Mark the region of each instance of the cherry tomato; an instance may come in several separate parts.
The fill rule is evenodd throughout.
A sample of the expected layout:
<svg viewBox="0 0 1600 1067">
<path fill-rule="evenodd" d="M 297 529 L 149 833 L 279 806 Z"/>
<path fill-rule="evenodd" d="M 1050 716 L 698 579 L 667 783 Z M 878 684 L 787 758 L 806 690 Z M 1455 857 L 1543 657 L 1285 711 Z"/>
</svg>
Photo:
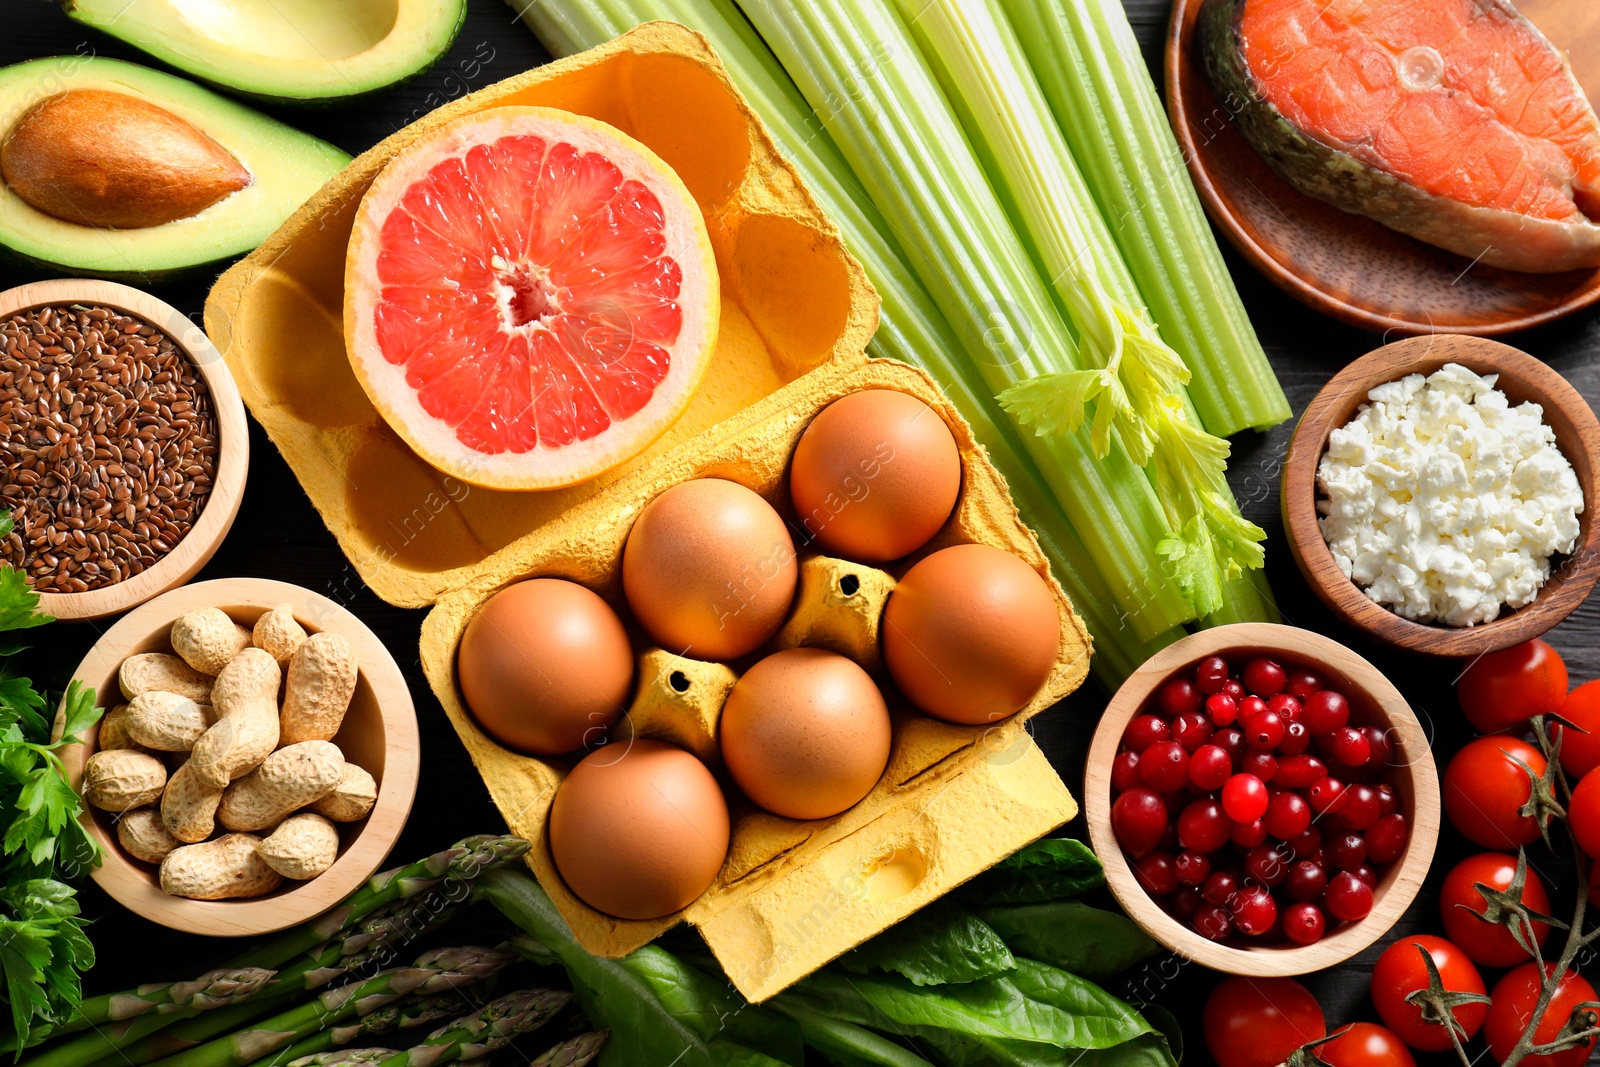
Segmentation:
<svg viewBox="0 0 1600 1067">
<path fill-rule="evenodd" d="M 1326 928 L 1326 919 L 1322 911 L 1314 903 L 1298 902 L 1289 905 L 1283 910 L 1282 925 L 1285 936 L 1292 942 L 1298 945 L 1314 944 L 1322 938 Z"/>
<path fill-rule="evenodd" d="M 1482 1031 L 1496 1062 L 1504 1062 L 1530 1022 L 1541 990 L 1540 972 L 1536 963 L 1530 961 L 1509 971 L 1495 985 Z M 1580 1003 L 1596 1001 L 1596 992 L 1590 983 L 1579 974 L 1569 971 L 1563 975 L 1534 1035 L 1535 1044 L 1553 1041 Z M 1528 1057 L 1522 1061 L 1532 1067 L 1583 1067 L 1593 1050 L 1593 1043 L 1556 1053 Z M 1546 963 L 1547 974 L 1552 972 L 1555 964 Z"/>
<path fill-rule="evenodd" d="M 1203 694 L 1210 695 L 1221 691 L 1226 682 L 1230 679 L 1231 672 L 1226 660 L 1219 656 L 1210 656 L 1200 662 L 1196 670 L 1196 688 Z"/>
<path fill-rule="evenodd" d="M 1248 978 L 1233 975 L 1217 984 L 1208 999 L 1203 1014 L 1203 1029 L 1206 1046 L 1219 1067 L 1278 1067 L 1295 1049 L 1326 1035 L 1326 1025 L 1322 1010 L 1310 992 L 1297 981 L 1287 978 Z"/>
<path fill-rule="evenodd" d="M 1253 774 L 1239 773 L 1229 778 L 1221 792 L 1221 801 L 1227 816 L 1236 823 L 1250 823 L 1261 818 L 1267 811 L 1269 803 L 1268 791 L 1264 781 Z"/>
<path fill-rule="evenodd" d="M 1199 710 L 1203 697 L 1191 681 L 1181 678 L 1175 678 L 1163 685 L 1157 695 L 1157 701 L 1161 708 L 1163 716 L 1169 719 Z"/>
<path fill-rule="evenodd" d="M 1414 1058 L 1399 1037 L 1392 1031 L 1380 1025 L 1368 1022 L 1357 1022 L 1349 1025 L 1332 1040 L 1316 1048 L 1316 1056 L 1331 1067 L 1415 1067 Z"/>
<path fill-rule="evenodd" d="M 1569 821 L 1580 848 L 1591 858 L 1600 858 L 1600 772 L 1592 771 L 1581 779 L 1574 790 L 1568 809 Z"/>
<path fill-rule="evenodd" d="M 1272 697 L 1284 689 L 1287 683 L 1287 676 L 1283 667 L 1268 657 L 1257 657 L 1247 663 L 1242 673 L 1242 681 L 1249 691 L 1263 699 Z"/>
<path fill-rule="evenodd" d="M 1527 773 L 1512 758 L 1522 760 L 1537 776 L 1546 770 L 1546 761 L 1540 752 L 1524 741 L 1504 736 L 1478 737 L 1460 750 L 1447 766 L 1443 781 L 1443 805 L 1450 822 L 1469 840 L 1485 848 L 1507 850 L 1531 843 L 1541 835 L 1533 817 L 1519 814 L 1519 809 L 1528 801 L 1532 787 Z"/>
<path fill-rule="evenodd" d="M 1147 853 L 1158 844 L 1167 830 L 1167 807 L 1158 794 L 1148 789 L 1138 788 L 1129 790 L 1119 795 L 1112 807 L 1111 817 L 1114 833 L 1120 845 L 1136 858 Z"/>
<path fill-rule="evenodd" d="M 1314 736 L 1324 736 L 1347 725 L 1349 717 L 1349 707 L 1347 699 L 1341 694 L 1332 690 L 1323 690 L 1303 700 L 1302 720 Z"/>
<path fill-rule="evenodd" d="M 1567 695 L 1559 708 L 1559 715 L 1575 724 L 1582 731 L 1567 731 L 1559 724 L 1552 724 L 1552 734 L 1561 739 L 1560 758 L 1563 767 L 1572 778 L 1581 778 L 1600 765 L 1600 679 L 1581 684 Z"/>
<path fill-rule="evenodd" d="M 1504 650 L 1483 655 L 1468 665 L 1457 684 L 1457 695 L 1464 715 L 1474 728 L 1484 734 L 1519 728 L 1532 716 L 1558 711 L 1567 695 L 1568 672 L 1560 654 L 1544 641 L 1536 639 Z"/>
<path fill-rule="evenodd" d="M 1516 868 L 1516 857 L 1508 854 L 1489 852 L 1467 857 L 1450 870 L 1441 886 L 1440 907 L 1444 933 L 1478 965 L 1497 968 L 1511 967 L 1530 959 L 1530 955 L 1516 941 L 1508 927 L 1479 918 L 1488 906 L 1475 885 L 1481 883 L 1501 892 L 1510 887 Z M 1540 878 L 1530 869 L 1527 873 L 1521 899 L 1527 908 L 1550 915 L 1550 899 Z M 1535 923 L 1534 928 L 1538 944 L 1543 945 L 1550 933 L 1549 924 Z"/>
<path fill-rule="evenodd" d="M 1450 1034 L 1444 1026 L 1423 1021 L 1420 1007 L 1405 1001 L 1411 993 L 1428 987 L 1429 977 L 1421 953 L 1425 950 L 1435 963 L 1445 990 L 1481 994 L 1485 993 L 1485 986 L 1478 970 L 1462 950 L 1450 941 L 1431 935 L 1414 935 L 1397 940 L 1385 950 L 1374 966 L 1371 982 L 1371 994 L 1380 1017 L 1408 1046 L 1419 1051 L 1442 1052 L 1453 1048 Z M 1489 1005 L 1475 1003 L 1457 1006 L 1452 1012 L 1468 1038 L 1474 1037 L 1483 1024 Z"/>
</svg>

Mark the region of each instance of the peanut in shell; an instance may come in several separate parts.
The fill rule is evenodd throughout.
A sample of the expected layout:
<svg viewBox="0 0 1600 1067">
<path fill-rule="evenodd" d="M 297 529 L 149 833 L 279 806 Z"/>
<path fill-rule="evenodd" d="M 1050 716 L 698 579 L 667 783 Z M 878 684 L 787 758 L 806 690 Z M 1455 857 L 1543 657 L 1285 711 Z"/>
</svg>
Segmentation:
<svg viewBox="0 0 1600 1067">
<path fill-rule="evenodd" d="M 273 827 L 291 813 L 321 798 L 338 786 L 343 777 L 344 761 L 339 749 L 328 741 L 309 741 L 287 745 L 267 756 L 257 769 L 229 784 L 218 811 L 218 819 L 226 829 L 240 831 L 264 830 Z"/>
<path fill-rule="evenodd" d="M 188 752 L 214 722 L 214 709 L 177 694 L 159 691 L 150 691 L 133 698 L 127 706 L 126 729 L 131 739 L 146 748 L 163 752 Z"/>
<path fill-rule="evenodd" d="M 171 628 L 170 639 L 174 650 L 187 664 L 203 674 L 216 676 L 236 654 L 251 643 L 251 633 L 239 626 L 222 610 L 212 607 L 189 610 L 175 620 Z"/>
<path fill-rule="evenodd" d="M 293 615 L 292 606 L 286 603 L 276 606 L 258 619 L 252 632 L 252 643 L 272 655 L 283 669 L 287 669 L 295 653 L 307 639 L 307 633 Z"/>
<path fill-rule="evenodd" d="M 119 668 L 119 685 L 124 698 L 129 700 L 147 691 L 162 691 L 175 693 L 201 703 L 212 703 L 211 692 L 214 678 L 196 670 L 178 656 L 166 653 L 140 653 L 128 657 Z"/>
<path fill-rule="evenodd" d="M 211 692 L 217 720 L 194 745 L 189 762 L 196 773 L 218 789 L 255 769 L 278 745 L 280 738 L 276 699 L 281 673 L 276 660 L 263 650 L 252 647 L 241 651 L 219 674 Z"/>
<path fill-rule="evenodd" d="M 141 861 L 158 864 L 172 851 L 183 844 L 167 830 L 160 812 L 155 807 L 145 807 L 124 813 L 117 821 L 117 834 L 119 843 L 124 850 Z"/>
<path fill-rule="evenodd" d="M 216 812 L 223 796 L 223 788 L 216 786 L 194 770 L 191 759 L 173 773 L 161 798 L 160 810 L 163 823 L 169 833 L 179 841 L 191 843 L 206 840 L 214 830 Z"/>
<path fill-rule="evenodd" d="M 161 863 L 159 875 L 162 890 L 170 895 L 200 900 L 214 900 L 253 897 L 270 892 L 282 883 L 282 876 L 265 863 L 258 853 L 260 838 L 248 833 L 228 833 L 212 841 L 180 847 L 167 855 Z"/>
<path fill-rule="evenodd" d="M 295 653 L 288 669 L 285 697 L 280 717 L 281 742 L 289 744 L 312 740 L 331 740 L 338 731 L 355 691 L 358 673 L 356 660 L 348 641 L 341 634 L 322 632 L 310 636 Z"/>
<path fill-rule="evenodd" d="M 337 857 L 339 839 L 337 830 L 327 818 L 313 813 L 300 813 L 283 820 L 258 846 L 260 857 L 270 867 L 288 879 L 305 880 L 321 874 L 331 867 Z"/>
<path fill-rule="evenodd" d="M 167 783 L 166 766 L 155 756 L 129 749 L 96 751 L 88 759 L 85 767 L 83 792 L 86 800 L 92 805 L 105 811 L 122 812 L 152 804 L 160 797 Z"/>
<path fill-rule="evenodd" d="M 309 810 L 336 822 L 353 822 L 362 819 L 370 812 L 376 801 L 378 788 L 373 776 L 363 768 L 347 761 L 344 765 L 343 775 L 338 785 L 331 791 L 310 805 Z"/>
</svg>

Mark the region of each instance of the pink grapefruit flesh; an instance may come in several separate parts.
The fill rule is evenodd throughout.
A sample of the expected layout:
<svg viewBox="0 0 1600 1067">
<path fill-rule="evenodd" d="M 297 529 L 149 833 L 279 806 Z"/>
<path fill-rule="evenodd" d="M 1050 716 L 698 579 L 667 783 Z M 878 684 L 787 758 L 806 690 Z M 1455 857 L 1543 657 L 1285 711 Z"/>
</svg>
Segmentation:
<svg viewBox="0 0 1600 1067">
<path fill-rule="evenodd" d="M 378 411 L 411 448 L 435 467 L 475 485 L 522 490 L 557 488 L 590 479 L 634 457 L 664 432 L 684 411 L 710 360 L 719 318 L 719 278 L 703 218 L 678 176 L 648 148 L 603 122 L 548 108 L 504 107 L 464 116 L 406 148 L 374 179 L 357 212 L 346 267 L 345 330 L 352 366 Z"/>
</svg>

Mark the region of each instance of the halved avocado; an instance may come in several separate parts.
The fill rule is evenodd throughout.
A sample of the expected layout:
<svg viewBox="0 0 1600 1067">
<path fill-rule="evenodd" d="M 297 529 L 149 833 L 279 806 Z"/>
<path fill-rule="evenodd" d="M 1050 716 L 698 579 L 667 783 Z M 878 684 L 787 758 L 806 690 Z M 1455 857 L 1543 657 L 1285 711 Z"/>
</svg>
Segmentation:
<svg viewBox="0 0 1600 1067">
<path fill-rule="evenodd" d="M 146 281 L 235 257 L 255 248 L 323 184 L 347 165 L 351 157 L 337 148 L 188 81 L 130 63 L 99 57 L 70 56 L 33 60 L 0 69 L 0 142 L 8 142 L 19 131 L 20 121 L 42 102 L 81 90 L 120 94 L 161 109 L 221 147 L 247 176 L 225 188 L 242 185 L 194 213 L 155 224 L 129 228 L 89 225 L 42 211 L 0 179 L 0 248 L 30 263 L 73 274 Z M 141 165 L 161 166 L 165 159 L 120 161 L 122 173 L 136 172 Z M 82 174 L 98 174 L 106 169 L 90 160 L 75 163 Z"/>
<path fill-rule="evenodd" d="M 393 85 L 427 70 L 450 48 L 466 16 L 465 0 L 141 0 L 61 0 L 71 18 L 119 38 L 166 63 L 213 84 L 274 103 L 324 104 L 342 101 Z"/>
</svg>

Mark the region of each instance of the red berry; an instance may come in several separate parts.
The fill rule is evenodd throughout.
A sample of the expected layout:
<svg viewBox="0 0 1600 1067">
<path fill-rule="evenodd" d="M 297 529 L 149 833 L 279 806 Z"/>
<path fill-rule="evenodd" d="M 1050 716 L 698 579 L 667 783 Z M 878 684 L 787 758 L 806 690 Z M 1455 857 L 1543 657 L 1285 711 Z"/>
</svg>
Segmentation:
<svg viewBox="0 0 1600 1067">
<path fill-rule="evenodd" d="M 1282 691 L 1287 683 L 1287 676 L 1284 668 L 1274 661 L 1265 657 L 1257 657 L 1247 663 L 1242 673 L 1242 680 L 1247 689 L 1261 698 L 1268 698 Z"/>
<path fill-rule="evenodd" d="M 1210 792 L 1221 788 L 1232 773 L 1232 760 L 1224 749 L 1214 744 L 1206 744 L 1195 750 L 1190 759 L 1189 768 L 1190 783 L 1201 791 Z"/>
<path fill-rule="evenodd" d="M 1322 838 L 1320 830 L 1315 826 L 1311 826 L 1304 832 L 1286 841 L 1284 846 L 1298 859 L 1311 859 L 1318 854 L 1322 846 Z"/>
<path fill-rule="evenodd" d="M 1264 782 L 1273 780 L 1277 770 L 1277 760 L 1270 751 L 1249 751 L 1239 762 L 1240 771 L 1251 774 L 1259 778 Z"/>
<path fill-rule="evenodd" d="M 1168 724 L 1156 715 L 1141 714 L 1133 717 L 1125 728 L 1122 738 L 1122 745 L 1129 750 L 1141 753 L 1151 745 L 1169 739 L 1170 734 Z"/>
<path fill-rule="evenodd" d="M 1289 864 L 1284 854 L 1272 846 L 1261 845 L 1248 850 L 1243 862 L 1243 869 L 1247 877 L 1260 884 L 1270 887 L 1275 887 L 1283 883 L 1289 872 Z"/>
<path fill-rule="evenodd" d="M 1224 749 L 1236 765 L 1241 760 L 1248 750 L 1248 746 L 1245 740 L 1243 732 L 1236 727 L 1227 727 L 1216 731 L 1212 736 L 1211 743 L 1215 744 Z"/>
<path fill-rule="evenodd" d="M 1242 725 L 1252 716 L 1269 710 L 1265 699 L 1254 695 L 1248 695 L 1237 701 L 1239 712 L 1239 718 Z"/>
<path fill-rule="evenodd" d="M 1324 847 L 1330 862 L 1339 870 L 1348 871 L 1365 863 L 1367 856 L 1367 841 L 1359 834 L 1350 833 L 1335 836 L 1326 842 Z"/>
<path fill-rule="evenodd" d="M 1292 789 L 1304 789 L 1327 775 L 1326 766 L 1316 757 L 1302 754 L 1288 756 L 1278 762 L 1278 768 L 1272 779 L 1272 784 L 1281 788 Z"/>
<path fill-rule="evenodd" d="M 1347 787 L 1337 815 L 1346 826 L 1353 830 L 1364 831 L 1376 824 L 1382 813 L 1381 799 L 1374 788 L 1361 782 Z"/>
<path fill-rule="evenodd" d="M 1238 702 L 1231 696 L 1225 693 L 1217 692 L 1207 698 L 1205 705 L 1206 713 L 1214 725 L 1220 727 L 1231 725 L 1237 719 L 1238 711 Z"/>
<path fill-rule="evenodd" d="M 1378 767 L 1393 766 L 1393 742 L 1389 732 L 1376 726 L 1361 727 L 1362 732 L 1368 739 L 1370 751 L 1369 762 Z"/>
<path fill-rule="evenodd" d="M 1209 903 L 1226 906 L 1239 889 L 1239 879 L 1233 872 L 1224 870 L 1214 870 L 1204 880 L 1200 888 L 1202 899 Z"/>
<path fill-rule="evenodd" d="M 1192 920 L 1194 928 L 1200 935 L 1210 940 L 1219 942 L 1227 939 L 1233 933 L 1233 925 L 1229 912 L 1225 907 L 1215 904 L 1202 904 L 1196 911 Z"/>
<path fill-rule="evenodd" d="M 1221 794 L 1222 805 L 1228 817 L 1236 823 L 1249 823 L 1261 818 L 1267 810 L 1269 799 L 1266 785 L 1262 779 L 1252 774 L 1234 774 L 1224 785 Z"/>
<path fill-rule="evenodd" d="M 1383 816 L 1366 832 L 1368 858 L 1375 863 L 1386 864 L 1395 862 L 1403 853 L 1409 837 L 1409 828 L 1404 816 L 1397 813 Z"/>
<path fill-rule="evenodd" d="M 1117 753 L 1113 761 L 1111 773 L 1111 781 L 1114 790 L 1119 793 L 1138 787 L 1142 781 L 1138 772 L 1138 765 L 1141 757 L 1138 753 L 1128 750 Z"/>
<path fill-rule="evenodd" d="M 1142 781 L 1147 787 L 1161 793 L 1170 793 L 1182 789 L 1188 781 L 1189 754 L 1178 741 L 1166 740 L 1151 745 L 1141 753 L 1138 770 Z"/>
<path fill-rule="evenodd" d="M 1323 689 L 1325 685 L 1321 677 L 1315 672 L 1302 668 L 1289 672 L 1286 688 L 1287 692 L 1303 702 L 1313 694 Z"/>
<path fill-rule="evenodd" d="M 1314 736 L 1323 736 L 1347 725 L 1349 717 L 1349 703 L 1342 694 L 1332 690 L 1323 690 L 1303 700 L 1302 720 Z"/>
<path fill-rule="evenodd" d="M 1328 813 L 1338 807 L 1345 790 L 1343 783 L 1331 777 L 1323 777 L 1311 783 L 1307 791 L 1307 797 L 1314 811 L 1319 815 Z"/>
<path fill-rule="evenodd" d="M 1260 819 L 1247 823 L 1242 823 L 1234 825 L 1231 836 L 1234 843 L 1241 848 L 1248 849 L 1261 845 L 1266 840 L 1267 836 L 1264 822 Z"/>
<path fill-rule="evenodd" d="M 1391 785 L 1384 783 L 1375 787 L 1379 795 L 1383 815 L 1387 816 L 1401 813 L 1401 802 L 1399 794 Z"/>
<path fill-rule="evenodd" d="M 1247 886 L 1236 895 L 1229 910 L 1235 927 L 1246 936 L 1259 936 L 1272 928 L 1277 919 L 1277 905 L 1272 895 L 1265 887 Z"/>
<path fill-rule="evenodd" d="M 1214 729 L 1213 724 L 1202 712 L 1181 713 L 1174 721 L 1171 728 L 1171 736 L 1191 753 L 1209 741 Z"/>
<path fill-rule="evenodd" d="M 1233 827 L 1226 815 L 1221 804 L 1210 798 L 1201 798 L 1191 802 L 1180 813 L 1177 822 L 1178 841 L 1182 848 L 1203 854 L 1218 851 L 1228 842 Z"/>
<path fill-rule="evenodd" d="M 1242 683 L 1235 679 L 1230 679 L 1224 685 L 1221 691 L 1233 697 L 1236 701 L 1241 700 L 1247 695 L 1247 691 Z"/>
<path fill-rule="evenodd" d="M 1324 898 L 1327 911 L 1337 919 L 1354 922 L 1365 918 L 1372 908 L 1373 900 L 1373 888 L 1349 871 L 1342 871 L 1331 878 Z"/>
<path fill-rule="evenodd" d="M 1268 834 L 1280 840 L 1288 840 L 1306 831 L 1311 826 L 1312 814 L 1309 804 L 1303 797 L 1293 792 L 1281 792 L 1271 798 L 1264 821 Z"/>
<path fill-rule="evenodd" d="M 1169 912 L 1176 918 L 1183 922 L 1189 922 L 1201 904 L 1197 890 L 1180 884 L 1176 891 L 1167 898 L 1166 904 Z"/>
<path fill-rule="evenodd" d="M 1335 730 L 1326 737 L 1323 746 L 1325 752 L 1335 760 L 1346 767 L 1356 768 L 1365 765 L 1371 757 L 1372 751 L 1369 739 L 1360 729 L 1347 726 Z"/>
<path fill-rule="evenodd" d="M 1199 886 L 1211 872 L 1211 860 L 1205 855 L 1195 851 L 1184 850 L 1176 857 L 1175 868 L 1178 881 L 1183 885 Z"/>
<path fill-rule="evenodd" d="M 1191 681 L 1181 678 L 1175 678 L 1164 684 L 1158 692 L 1157 701 L 1165 718 L 1171 718 L 1199 710 L 1203 696 Z"/>
<path fill-rule="evenodd" d="M 1203 694 L 1208 695 L 1219 693 L 1230 677 L 1230 669 L 1226 661 L 1221 656 L 1211 656 L 1202 660 L 1196 669 L 1195 687 Z"/>
<path fill-rule="evenodd" d="M 1363 864 L 1351 869 L 1349 873 L 1353 874 L 1360 880 L 1371 887 L 1376 888 L 1378 879 L 1376 869 L 1369 864 Z"/>
<path fill-rule="evenodd" d="M 1147 853 L 1156 846 L 1167 829 L 1167 807 L 1155 792 L 1144 788 L 1135 788 L 1122 793 L 1113 804 L 1111 817 L 1114 834 L 1123 848 L 1136 857 Z"/>
<path fill-rule="evenodd" d="M 1288 693 L 1279 693 L 1268 700 L 1268 708 L 1279 715 L 1287 722 L 1300 720 L 1302 716 L 1302 705 L 1299 699 Z"/>
<path fill-rule="evenodd" d="M 1243 724 L 1247 742 L 1254 750 L 1268 751 L 1275 749 L 1284 737 L 1286 723 L 1281 716 L 1269 709 L 1250 716 Z"/>
<path fill-rule="evenodd" d="M 1282 926 L 1285 938 L 1298 945 L 1309 945 L 1314 944 L 1321 939 L 1325 931 L 1326 921 L 1321 910 L 1314 903 L 1302 902 L 1289 905 L 1284 911 L 1282 917 Z"/>
<path fill-rule="evenodd" d="M 1153 896 L 1163 896 L 1177 889 L 1178 883 L 1174 857 L 1167 852 L 1153 851 L 1135 860 L 1131 866 L 1136 880 L 1146 892 Z"/>
<path fill-rule="evenodd" d="M 1310 859 L 1299 859 L 1291 865 L 1284 883 L 1284 889 L 1289 898 L 1296 901 L 1313 901 L 1322 895 L 1328 883 L 1327 873 L 1323 867 Z"/>
</svg>

